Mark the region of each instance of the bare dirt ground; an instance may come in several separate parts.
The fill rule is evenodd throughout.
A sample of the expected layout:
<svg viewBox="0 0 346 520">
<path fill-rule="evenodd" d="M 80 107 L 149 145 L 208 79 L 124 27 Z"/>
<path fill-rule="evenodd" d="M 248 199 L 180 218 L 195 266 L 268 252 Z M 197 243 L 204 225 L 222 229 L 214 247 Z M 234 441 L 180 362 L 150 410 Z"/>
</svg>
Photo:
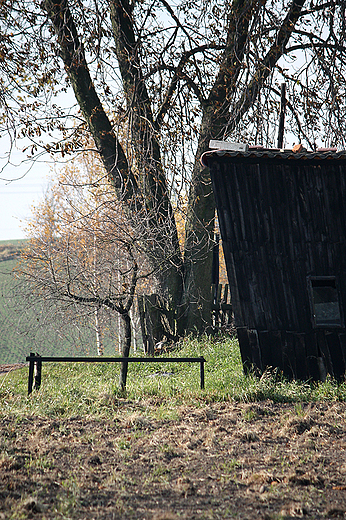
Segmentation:
<svg viewBox="0 0 346 520">
<path fill-rule="evenodd" d="M 342 403 L 309 404 L 305 405 L 263 403 L 253 404 L 216 403 L 199 407 L 180 407 L 171 419 L 157 419 L 152 411 L 165 405 L 161 399 L 154 399 L 140 404 L 120 399 L 110 403 L 114 408 L 115 420 L 100 420 L 81 418 L 58 419 L 28 418 L 21 420 L 8 418 L 0 421 L 0 519 L 137 519 L 141 520 L 208 519 L 287 519 L 292 518 L 323 519 L 346 518 L 346 405 Z"/>
<path fill-rule="evenodd" d="M 4 375 L 12 371 L 12 370 L 16 370 L 22 368 L 23 368 L 28 365 L 27 364 L 21 363 L 17 363 L 13 364 L 0 364 L 0 376 Z"/>
</svg>

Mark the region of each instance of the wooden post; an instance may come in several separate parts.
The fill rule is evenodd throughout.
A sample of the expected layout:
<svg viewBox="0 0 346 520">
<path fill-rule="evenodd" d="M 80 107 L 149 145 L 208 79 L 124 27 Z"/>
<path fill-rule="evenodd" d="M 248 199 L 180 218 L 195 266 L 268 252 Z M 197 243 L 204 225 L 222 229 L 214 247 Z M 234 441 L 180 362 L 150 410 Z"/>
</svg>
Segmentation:
<svg viewBox="0 0 346 520">
<path fill-rule="evenodd" d="M 153 318 L 154 314 L 153 310 L 152 297 L 156 295 L 144 295 L 144 310 L 145 322 L 147 337 L 147 347 L 146 354 L 150 356 L 154 355 L 154 345 L 153 322 Z"/>
<path fill-rule="evenodd" d="M 34 375 L 34 361 L 30 360 L 29 363 L 29 368 L 28 387 L 28 394 L 29 396 L 32 392 Z M 34 353 L 30 353 L 30 357 L 36 356 L 35 355 Z"/>
<path fill-rule="evenodd" d="M 217 232 L 214 236 L 214 241 L 215 245 L 213 247 L 212 271 L 212 279 L 211 281 L 212 285 L 218 286 L 219 282 L 219 235 Z"/>
<path fill-rule="evenodd" d="M 144 295 L 140 295 L 137 297 L 138 305 L 138 309 L 139 315 L 142 340 L 144 352 L 147 352 L 148 347 L 147 346 L 147 336 L 145 322 L 144 300 Z"/>
<path fill-rule="evenodd" d="M 283 148 L 283 144 L 284 126 L 285 119 L 286 97 L 286 84 L 282 82 L 281 87 L 281 92 L 280 113 L 279 124 L 278 137 L 277 146 L 279 149 Z"/>
</svg>

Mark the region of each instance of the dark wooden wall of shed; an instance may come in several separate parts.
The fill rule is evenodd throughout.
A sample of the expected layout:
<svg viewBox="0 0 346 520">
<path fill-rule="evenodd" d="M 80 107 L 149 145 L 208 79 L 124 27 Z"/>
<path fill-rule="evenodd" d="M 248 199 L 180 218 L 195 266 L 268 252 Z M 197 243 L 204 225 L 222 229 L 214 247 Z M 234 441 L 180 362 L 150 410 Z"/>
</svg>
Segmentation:
<svg viewBox="0 0 346 520">
<path fill-rule="evenodd" d="M 236 324 L 245 368 L 249 364 L 255 364 L 262 370 L 268 365 L 278 366 L 290 377 L 318 379 L 322 377 L 321 358 L 327 371 L 338 377 L 345 372 L 344 339 L 345 329 L 319 330 L 314 329 L 307 281 L 308 276 L 336 276 L 340 295 L 341 313 L 346 307 L 346 161 L 329 159 L 287 159 L 231 157 L 214 155 L 208 158 L 216 202 Z M 330 352 L 333 344 L 339 355 Z M 333 364 L 333 355 L 337 366 Z"/>
</svg>

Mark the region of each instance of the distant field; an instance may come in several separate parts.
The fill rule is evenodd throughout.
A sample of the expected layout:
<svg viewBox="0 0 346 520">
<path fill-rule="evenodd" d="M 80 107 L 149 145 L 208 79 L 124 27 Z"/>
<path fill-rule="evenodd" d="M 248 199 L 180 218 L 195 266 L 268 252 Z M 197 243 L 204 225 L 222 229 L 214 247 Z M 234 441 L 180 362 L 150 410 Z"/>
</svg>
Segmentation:
<svg viewBox="0 0 346 520">
<path fill-rule="evenodd" d="M 22 305 L 19 296 L 13 297 L 13 290 L 16 282 L 12 272 L 17 262 L 21 247 L 25 244 L 26 240 L 14 240 L 12 241 L 0 241 L 0 328 L 1 332 L 0 339 L 0 364 L 23 362 L 30 352 L 36 352 L 42 355 L 60 356 L 65 355 L 96 355 L 95 336 L 92 330 L 77 326 L 73 327 L 65 324 L 62 317 L 54 319 L 49 315 L 49 323 L 45 325 L 47 318 L 44 306 L 38 304 L 27 309 Z M 110 334 L 104 338 L 106 355 L 115 355 L 117 344 L 117 336 Z"/>
<path fill-rule="evenodd" d="M 25 342 L 23 337 L 19 337 L 13 326 L 12 319 L 9 318 L 8 298 L 10 291 L 12 277 L 11 272 L 16 263 L 16 258 L 19 256 L 21 248 L 25 242 L 24 240 L 14 240 L 10 241 L 0 241 L 0 289 L 1 293 L 0 306 L 0 321 L 1 325 L 0 346 L 0 363 L 6 363 L 21 362 L 25 360 Z"/>
<path fill-rule="evenodd" d="M 14 240 L 10 241 L 0 241 L 0 267 L 2 267 L 1 263 L 6 261 L 11 260 L 19 256 L 21 248 L 24 246 L 27 241 L 25 240 Z"/>
</svg>

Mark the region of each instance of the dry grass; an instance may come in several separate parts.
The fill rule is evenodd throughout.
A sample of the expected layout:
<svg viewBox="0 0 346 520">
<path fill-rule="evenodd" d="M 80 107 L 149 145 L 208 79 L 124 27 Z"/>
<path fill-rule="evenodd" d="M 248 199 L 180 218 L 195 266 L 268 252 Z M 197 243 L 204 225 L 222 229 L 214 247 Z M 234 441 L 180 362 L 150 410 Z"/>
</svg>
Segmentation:
<svg viewBox="0 0 346 520">
<path fill-rule="evenodd" d="M 18 420 L 9 417 L 1 422 L 0 495 L 0 519 L 115 519 L 161 520 L 186 519 L 286 519 L 300 517 L 319 519 L 346 517 L 346 405 L 342 403 L 326 404 L 275 404 L 270 401 L 252 404 L 215 403 L 199 408 L 184 405 L 177 408 L 177 418 L 160 420 L 155 412 L 160 405 L 154 398 L 137 404 L 124 399 L 118 401 L 118 412 L 112 421 L 78 417 L 56 420 L 34 417 Z"/>
<path fill-rule="evenodd" d="M 167 364 L 161 368 L 134 364 L 130 370 L 127 396 L 122 396 L 115 390 L 119 367 L 99 365 L 81 367 L 72 365 L 44 366 L 42 390 L 27 397 L 27 369 L 17 370 L 0 378 L 0 520 L 36 519 L 41 520 L 106 520 L 247 519 L 278 520 L 300 518 L 325 520 L 346 517 L 346 386 L 328 379 L 323 385 L 283 381 L 268 371 L 260 380 L 242 373 L 236 341 L 199 341 L 183 342 L 180 354 L 206 357 L 206 391 L 199 390 L 198 366 L 169 367 L 172 377 L 153 377 L 153 371 L 167 370 Z"/>
</svg>

